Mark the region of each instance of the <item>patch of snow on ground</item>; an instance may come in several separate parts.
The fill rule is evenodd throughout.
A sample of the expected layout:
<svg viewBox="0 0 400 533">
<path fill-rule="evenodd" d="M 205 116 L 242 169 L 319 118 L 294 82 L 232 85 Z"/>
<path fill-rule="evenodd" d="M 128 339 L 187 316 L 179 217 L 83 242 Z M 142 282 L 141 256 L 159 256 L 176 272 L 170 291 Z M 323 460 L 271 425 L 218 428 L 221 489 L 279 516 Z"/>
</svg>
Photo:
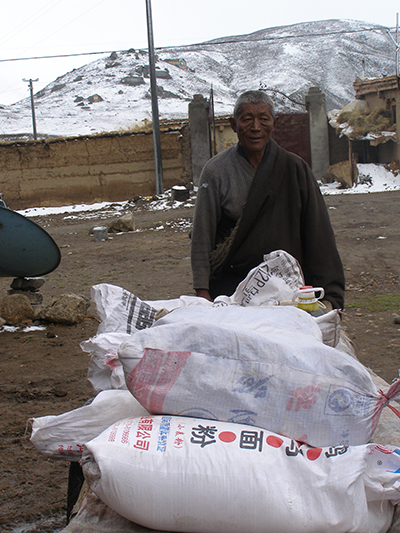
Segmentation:
<svg viewBox="0 0 400 533">
<path fill-rule="evenodd" d="M 341 189 L 340 184 L 336 182 L 330 184 L 326 184 L 319 186 L 323 195 L 346 194 L 352 194 L 369 193 L 389 191 L 400 190 L 400 174 L 396 175 L 387 169 L 384 165 L 374 164 L 358 164 L 357 166 L 359 174 L 357 183 L 352 188 L 346 189 Z"/>
<path fill-rule="evenodd" d="M 376 164 L 358 164 L 359 177 L 356 185 L 349 189 L 341 189 L 338 182 L 330 184 L 321 184 L 320 188 L 323 195 L 349 194 L 356 194 L 389 191 L 400 190 L 400 174 L 396 175 L 389 171 L 385 166 Z M 66 214 L 65 218 L 86 218 L 99 217 L 98 211 L 102 211 L 104 217 L 111 216 L 116 216 L 125 209 L 136 206 L 127 200 L 122 202 L 86 204 L 58 207 L 38 207 L 17 211 L 21 214 L 30 218 L 38 216 L 44 216 L 62 214 Z M 161 210 L 174 209 L 184 207 L 188 208 L 193 207 L 195 199 L 195 190 L 191 195 L 190 199 L 184 202 L 171 201 L 171 191 L 166 191 L 165 193 L 148 199 L 147 209 L 152 210 Z"/>
<path fill-rule="evenodd" d="M 64 214 L 66 219 L 75 219 L 106 218 L 110 216 L 118 216 L 119 213 L 129 208 L 139 210 L 132 201 L 108 202 L 57 207 L 36 207 L 18 211 L 18 213 L 29 218 L 44 216 Z M 157 211 L 181 208 L 189 208 L 194 206 L 195 196 L 192 194 L 189 200 L 183 201 L 175 201 L 171 200 L 171 189 L 159 195 L 142 199 L 147 200 L 146 209 L 153 211 Z M 100 218 L 98 211 L 102 212 Z"/>
</svg>

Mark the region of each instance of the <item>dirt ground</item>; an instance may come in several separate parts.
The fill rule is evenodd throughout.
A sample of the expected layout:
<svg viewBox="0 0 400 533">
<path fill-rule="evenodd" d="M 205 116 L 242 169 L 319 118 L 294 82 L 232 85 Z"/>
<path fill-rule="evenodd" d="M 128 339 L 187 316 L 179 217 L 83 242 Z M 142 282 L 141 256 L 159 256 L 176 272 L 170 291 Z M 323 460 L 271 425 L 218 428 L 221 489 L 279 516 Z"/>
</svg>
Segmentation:
<svg viewBox="0 0 400 533">
<path fill-rule="evenodd" d="M 1 411 L 0 442 L 0 465 L 2 473 L 0 480 L 0 531 L 45 533 L 59 531 L 65 524 L 68 463 L 49 460 L 36 451 L 29 439 L 28 418 L 61 413 L 81 406 L 94 395 L 86 376 L 89 356 L 80 349 L 79 343 L 97 333 L 98 321 L 93 303 L 83 323 L 73 327 L 49 325 L 45 331 L 18 332 L 0 332 Z M 52 235 L 62 251 L 62 262 L 54 272 L 45 276 L 46 282 L 40 290 L 46 304 L 54 297 L 67 293 L 82 294 L 90 298 L 90 286 L 103 282 L 124 287 L 142 299 L 165 299 L 193 293 L 191 287 L 188 231 L 193 211 L 191 207 L 156 211 L 134 204 L 127 208 L 135 213 L 137 231 L 115 235 L 107 241 L 97 243 L 88 231 L 94 226 L 104 222 L 110 215 L 103 211 L 95 212 L 90 219 L 71 218 L 60 215 L 33 219 Z M 394 317 L 400 314 L 400 256 L 399 252 L 400 214 L 400 191 L 370 194 L 327 196 L 326 200 L 346 273 L 347 291 L 343 327 L 355 343 L 360 360 L 389 382 L 397 376 L 400 365 L 400 325 L 394 323 Z M 5 295 L 12 279 L 0 277 L 0 296 Z"/>
</svg>

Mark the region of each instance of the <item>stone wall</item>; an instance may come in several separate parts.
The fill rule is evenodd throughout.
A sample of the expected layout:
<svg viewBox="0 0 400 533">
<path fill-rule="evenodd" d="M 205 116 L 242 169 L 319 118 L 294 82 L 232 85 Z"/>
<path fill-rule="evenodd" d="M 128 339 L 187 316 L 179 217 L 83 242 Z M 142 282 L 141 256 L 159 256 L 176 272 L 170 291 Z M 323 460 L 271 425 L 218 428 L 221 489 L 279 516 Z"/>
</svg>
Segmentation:
<svg viewBox="0 0 400 533">
<path fill-rule="evenodd" d="M 153 140 L 152 133 L 125 133 L 83 137 L 0 144 L 0 190 L 8 207 L 15 209 L 22 209 L 34 206 L 55 206 L 108 201 L 123 201 L 139 196 L 148 196 L 156 193 Z M 187 125 L 180 124 L 161 134 L 161 144 L 164 185 L 165 191 L 177 184 L 188 184 L 191 180 L 190 157 L 190 143 L 188 142 Z"/>
<path fill-rule="evenodd" d="M 281 113 L 276 115 L 274 128 L 272 136 L 280 146 L 304 159 L 307 163 L 311 165 L 311 157 L 309 119 L 309 113 L 297 113 L 285 114 Z M 216 126 L 215 130 L 216 136 L 216 144 L 217 153 L 237 142 L 237 137 L 231 128 L 229 122 L 229 117 L 220 117 L 216 119 Z"/>
<path fill-rule="evenodd" d="M 38 206 L 56 206 L 129 200 L 137 196 L 150 196 L 156 193 L 153 138 L 151 132 L 141 133 L 106 134 L 97 136 L 0 143 L 0 190 L 8 207 L 15 210 Z M 191 140 L 187 120 L 161 126 L 161 143 L 164 191 L 175 185 L 190 185 L 192 180 Z M 277 115 L 273 136 L 281 146 L 297 154 L 310 163 L 310 143 L 308 115 L 304 114 Z M 237 138 L 230 126 L 228 117 L 221 117 L 216 120 L 216 146 L 218 152 L 237 142 Z"/>
</svg>

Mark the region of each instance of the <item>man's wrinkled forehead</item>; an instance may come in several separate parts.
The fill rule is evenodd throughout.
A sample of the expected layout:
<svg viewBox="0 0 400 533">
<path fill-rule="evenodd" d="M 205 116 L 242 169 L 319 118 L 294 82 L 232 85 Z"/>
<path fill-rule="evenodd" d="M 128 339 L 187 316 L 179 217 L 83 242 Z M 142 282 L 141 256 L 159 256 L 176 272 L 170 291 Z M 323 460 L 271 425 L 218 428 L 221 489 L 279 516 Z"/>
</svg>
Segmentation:
<svg viewBox="0 0 400 533">
<path fill-rule="evenodd" d="M 271 108 L 269 104 L 264 102 L 259 103 L 243 103 L 237 111 L 236 119 L 234 115 L 235 122 L 242 117 L 246 115 L 253 115 L 251 116 L 260 115 L 270 115 L 274 121 L 274 117 L 271 111 Z"/>
</svg>

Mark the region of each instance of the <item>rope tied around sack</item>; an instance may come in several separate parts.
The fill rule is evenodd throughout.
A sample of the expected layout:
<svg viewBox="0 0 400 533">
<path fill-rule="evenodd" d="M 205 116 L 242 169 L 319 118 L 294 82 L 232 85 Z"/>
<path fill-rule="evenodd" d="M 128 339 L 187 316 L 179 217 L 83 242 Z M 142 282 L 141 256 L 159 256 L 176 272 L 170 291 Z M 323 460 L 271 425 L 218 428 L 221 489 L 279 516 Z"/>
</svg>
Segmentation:
<svg viewBox="0 0 400 533">
<path fill-rule="evenodd" d="M 389 404 L 390 400 L 397 396 L 400 392 L 400 380 L 396 380 L 389 388 L 386 395 L 382 390 L 383 389 L 379 389 L 378 392 L 385 401 L 385 405 L 383 407 L 387 406 L 398 417 L 400 418 L 400 411 L 391 405 Z"/>
</svg>

